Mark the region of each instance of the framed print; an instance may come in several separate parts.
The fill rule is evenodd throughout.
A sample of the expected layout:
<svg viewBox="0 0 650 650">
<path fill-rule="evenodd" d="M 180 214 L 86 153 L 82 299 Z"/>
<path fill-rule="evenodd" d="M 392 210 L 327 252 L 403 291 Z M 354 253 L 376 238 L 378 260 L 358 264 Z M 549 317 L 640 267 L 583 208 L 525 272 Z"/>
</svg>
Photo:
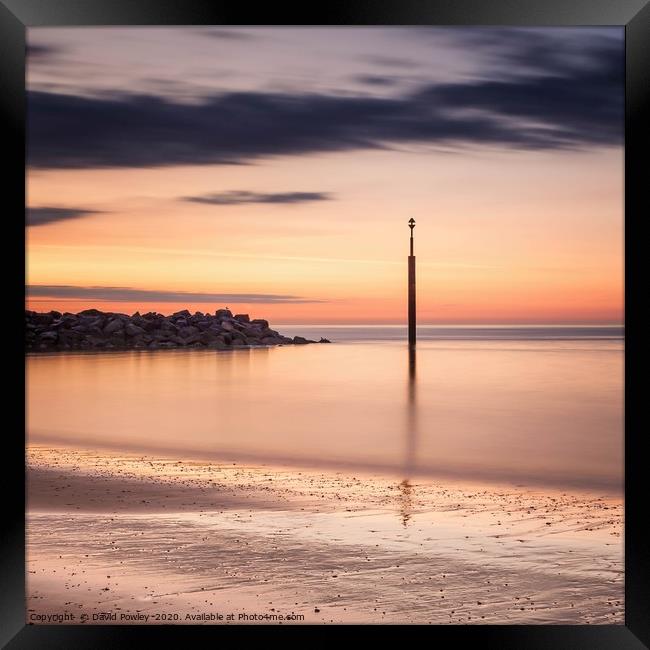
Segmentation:
<svg viewBox="0 0 650 650">
<path fill-rule="evenodd" d="M 10 271 L 15 293 L 17 372 L 25 380 L 18 420 L 7 432 L 2 643 L 9 647 L 128 647 L 162 634 L 167 642 L 196 643 L 215 634 L 284 628 L 425 626 L 434 639 L 504 648 L 644 648 L 650 643 L 647 539 L 643 536 L 645 440 L 637 394 L 639 224 L 647 212 L 647 142 L 639 129 L 648 98 L 650 9 L 647 2 L 550 2 L 346 3 L 346 8 L 263 12 L 252 19 L 230 6 L 204 2 L 1 2 L 2 102 L 10 229 L 25 264 Z"/>
</svg>

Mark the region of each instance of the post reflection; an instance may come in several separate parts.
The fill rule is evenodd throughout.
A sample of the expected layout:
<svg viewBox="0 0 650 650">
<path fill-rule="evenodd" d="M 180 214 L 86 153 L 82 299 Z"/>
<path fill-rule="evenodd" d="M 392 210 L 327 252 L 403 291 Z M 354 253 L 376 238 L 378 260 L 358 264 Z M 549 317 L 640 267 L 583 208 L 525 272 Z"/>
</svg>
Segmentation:
<svg viewBox="0 0 650 650">
<path fill-rule="evenodd" d="M 408 371 L 406 417 L 405 427 L 406 441 L 404 477 L 399 485 L 400 495 L 400 514 L 403 526 L 406 527 L 412 516 L 413 506 L 413 488 L 411 480 L 416 468 L 417 436 L 417 396 L 416 373 L 416 349 L 409 345 L 408 354 Z"/>
</svg>

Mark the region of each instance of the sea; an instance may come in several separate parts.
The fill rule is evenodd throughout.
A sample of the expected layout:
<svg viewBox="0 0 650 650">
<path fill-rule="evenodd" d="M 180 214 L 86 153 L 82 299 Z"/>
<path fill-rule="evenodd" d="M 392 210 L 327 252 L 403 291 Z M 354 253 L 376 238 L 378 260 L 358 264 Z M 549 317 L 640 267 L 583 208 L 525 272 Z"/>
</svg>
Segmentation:
<svg viewBox="0 0 650 650">
<path fill-rule="evenodd" d="M 219 462 L 314 468 L 357 475 L 384 475 L 413 481 L 440 479 L 561 489 L 578 488 L 603 493 L 622 493 L 624 448 L 624 328 L 620 326 L 419 326 L 416 350 L 408 349 L 405 326 L 342 326 L 316 325 L 273 325 L 282 335 L 330 339 L 330 344 L 298 345 L 218 351 L 202 349 L 118 352 L 33 354 L 26 357 L 27 444 L 118 450 L 183 459 L 213 459 Z"/>
</svg>

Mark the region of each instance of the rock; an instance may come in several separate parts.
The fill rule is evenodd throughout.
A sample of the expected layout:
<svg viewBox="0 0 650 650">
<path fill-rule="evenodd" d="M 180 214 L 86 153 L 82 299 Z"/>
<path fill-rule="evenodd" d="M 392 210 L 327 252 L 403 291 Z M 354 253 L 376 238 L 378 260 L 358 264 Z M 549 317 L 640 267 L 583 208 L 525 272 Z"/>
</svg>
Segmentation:
<svg viewBox="0 0 650 650">
<path fill-rule="evenodd" d="M 132 323 L 128 323 L 125 328 L 125 332 L 128 336 L 135 337 L 139 336 L 145 333 L 145 330 L 141 327 Z"/>
<path fill-rule="evenodd" d="M 115 346 L 119 347 L 124 346 L 125 342 L 125 335 L 123 329 L 114 332 L 110 334 L 110 342 Z"/>
<path fill-rule="evenodd" d="M 259 326 L 261 329 L 265 330 L 269 328 L 269 323 L 267 320 L 263 319 L 252 319 L 254 320 L 250 321 L 251 325 Z"/>
<path fill-rule="evenodd" d="M 317 342 L 322 343 L 331 343 L 331 341 L 326 338 L 321 337 L 319 341 Z"/>
<path fill-rule="evenodd" d="M 257 327 L 253 326 L 249 323 L 237 323 L 237 328 L 241 331 L 247 334 L 250 334 L 258 336 L 261 334 L 261 330 Z"/>
<path fill-rule="evenodd" d="M 76 342 L 81 340 L 82 335 L 77 333 L 70 330 L 62 329 L 58 331 L 58 339 L 61 343 L 68 344 L 72 344 Z"/>
<path fill-rule="evenodd" d="M 250 319 L 249 314 L 238 314 L 234 317 L 229 309 L 218 309 L 214 315 L 197 312 L 192 316 L 188 310 L 182 310 L 170 316 L 149 312 L 143 315 L 136 311 L 131 317 L 125 314 L 89 309 L 76 313 L 52 311 L 45 314 L 25 309 L 25 346 L 28 351 L 84 350 L 121 349 L 162 349 L 184 347 L 226 350 L 235 347 L 266 345 L 303 344 L 316 342 L 297 336 L 291 339 L 270 328 L 267 319 Z M 322 337 L 319 342 L 330 342 Z"/>
<path fill-rule="evenodd" d="M 68 328 L 77 323 L 77 318 L 76 316 L 72 314 L 67 313 L 63 315 L 61 319 L 63 323 L 63 327 L 64 327 Z"/>
<path fill-rule="evenodd" d="M 47 313 L 37 313 L 34 319 L 36 325 L 44 325 L 46 326 L 51 324 L 55 319 L 51 314 Z"/>
<path fill-rule="evenodd" d="M 200 331 L 197 327 L 191 326 L 184 326 L 179 329 L 178 334 L 180 337 L 186 340 L 192 337 L 196 337 L 198 341 L 198 336 Z"/>
<path fill-rule="evenodd" d="M 135 325 L 139 327 L 144 329 L 147 324 L 148 326 L 149 322 L 148 321 L 138 314 L 131 317 L 130 322 Z"/>
<path fill-rule="evenodd" d="M 171 322 L 167 320 L 163 320 L 160 326 L 160 329 L 164 331 L 175 333 L 178 331 L 178 327 L 174 324 Z"/>
<path fill-rule="evenodd" d="M 100 317 L 94 319 L 89 322 L 88 326 L 92 329 L 96 328 L 101 329 L 103 328 L 105 324 L 105 320 L 104 318 L 100 316 Z"/>
<path fill-rule="evenodd" d="M 121 319 L 115 318 L 106 325 L 103 330 L 105 334 L 110 335 L 115 333 L 123 329 L 123 323 Z"/>
<path fill-rule="evenodd" d="M 207 330 L 202 332 L 199 336 L 199 341 L 205 345 L 208 345 L 218 337 L 213 331 Z"/>
</svg>

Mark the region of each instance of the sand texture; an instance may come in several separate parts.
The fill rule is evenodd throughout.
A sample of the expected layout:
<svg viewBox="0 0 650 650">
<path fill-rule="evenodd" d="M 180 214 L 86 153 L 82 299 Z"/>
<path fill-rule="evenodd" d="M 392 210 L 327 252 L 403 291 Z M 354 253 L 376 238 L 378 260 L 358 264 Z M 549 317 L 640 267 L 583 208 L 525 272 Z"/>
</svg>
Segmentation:
<svg viewBox="0 0 650 650">
<path fill-rule="evenodd" d="M 623 623 L 623 503 L 617 495 L 495 485 L 411 480 L 405 483 L 378 476 L 187 460 L 100 451 L 32 446 L 28 447 L 27 618 L 30 623 L 277 623 L 598 624 Z"/>
</svg>

